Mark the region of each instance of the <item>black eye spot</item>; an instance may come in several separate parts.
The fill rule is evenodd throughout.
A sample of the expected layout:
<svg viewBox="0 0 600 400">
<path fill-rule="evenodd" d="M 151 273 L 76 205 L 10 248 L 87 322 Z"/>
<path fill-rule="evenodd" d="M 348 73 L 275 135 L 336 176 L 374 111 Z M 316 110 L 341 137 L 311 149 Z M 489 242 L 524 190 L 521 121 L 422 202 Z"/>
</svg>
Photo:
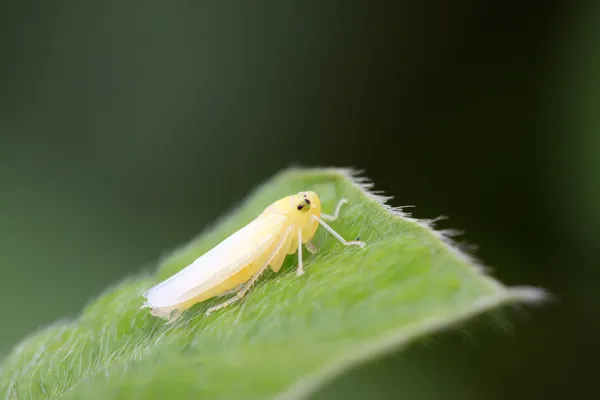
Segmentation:
<svg viewBox="0 0 600 400">
<path fill-rule="evenodd" d="M 304 204 L 299 204 L 297 207 L 298 210 L 302 210 L 304 208 Z"/>
<path fill-rule="evenodd" d="M 303 194 L 304 198 L 308 197 L 307 196 L 307 194 Z"/>
<path fill-rule="evenodd" d="M 305 202 L 308 206 L 309 205 L 311 204 L 310 200 L 306 199 L 305 198 Z"/>
</svg>

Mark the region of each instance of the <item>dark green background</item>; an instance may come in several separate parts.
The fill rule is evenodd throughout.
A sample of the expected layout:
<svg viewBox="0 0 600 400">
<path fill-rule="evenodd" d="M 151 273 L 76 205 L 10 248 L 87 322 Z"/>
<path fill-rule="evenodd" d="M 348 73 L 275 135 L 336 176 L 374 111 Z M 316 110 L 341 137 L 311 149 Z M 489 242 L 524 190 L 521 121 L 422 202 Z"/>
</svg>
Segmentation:
<svg viewBox="0 0 600 400">
<path fill-rule="evenodd" d="M 429 218 L 442 214 L 452 217 L 442 225 L 467 231 L 463 238 L 479 246 L 478 254 L 507 284 L 529 284 L 549 288 L 559 300 L 543 309 L 514 315 L 509 333 L 487 324 L 471 329 L 472 336 L 448 334 L 389 359 L 364 367 L 334 384 L 323 397 L 388 398 L 406 393 L 408 398 L 512 399 L 591 397 L 597 375 L 598 296 L 595 292 L 600 273 L 600 7 L 599 2 L 429 0 L 420 2 L 305 1 L 301 2 L 29 2 L 5 3 L 0 16 L 0 304 L 4 304 L 0 334 L 0 354 L 5 354 L 23 335 L 58 318 L 73 318 L 90 298 L 125 276 L 149 268 L 162 254 L 188 240 L 237 203 L 260 182 L 289 164 L 350 166 L 362 169 L 399 205 L 415 204 L 414 216 Z"/>
</svg>

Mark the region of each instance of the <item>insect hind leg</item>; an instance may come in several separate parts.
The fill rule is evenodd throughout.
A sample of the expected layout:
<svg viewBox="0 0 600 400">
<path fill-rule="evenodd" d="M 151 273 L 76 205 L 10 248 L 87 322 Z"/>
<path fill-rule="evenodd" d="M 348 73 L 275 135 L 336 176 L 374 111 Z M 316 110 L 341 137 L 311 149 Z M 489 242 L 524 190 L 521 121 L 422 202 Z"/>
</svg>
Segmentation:
<svg viewBox="0 0 600 400">
<path fill-rule="evenodd" d="M 243 289 L 244 285 L 242 284 L 239 285 L 232 289 L 224 292 L 215 296 L 216 297 L 224 297 L 238 292 Z"/>
<path fill-rule="evenodd" d="M 287 237 L 290 233 L 291 229 L 283 236 L 282 240 L 278 244 L 276 248 L 267 260 L 261 267 L 259 271 L 252 277 L 242 289 L 238 291 L 236 295 L 230 299 L 226 301 L 209 308 L 206 312 L 206 316 L 213 312 L 226 307 L 243 298 L 248 291 L 257 280 L 268 267 L 275 257 L 282 249 L 283 245 L 286 241 Z"/>
<path fill-rule="evenodd" d="M 216 305 L 209 308 L 206 312 L 206 316 L 213 312 L 226 307 L 239 300 L 241 300 L 250 288 L 268 267 L 268 263 L 265 264 L 259 272 L 254 275 L 242 289 L 238 291 L 234 297 Z"/>
</svg>

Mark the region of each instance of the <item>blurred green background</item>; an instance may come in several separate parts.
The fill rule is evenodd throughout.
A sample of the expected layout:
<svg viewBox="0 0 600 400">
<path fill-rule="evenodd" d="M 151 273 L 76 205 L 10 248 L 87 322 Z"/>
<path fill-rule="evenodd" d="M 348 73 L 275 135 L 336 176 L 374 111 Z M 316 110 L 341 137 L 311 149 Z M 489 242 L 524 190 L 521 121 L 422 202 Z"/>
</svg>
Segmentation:
<svg viewBox="0 0 600 400">
<path fill-rule="evenodd" d="M 74 318 L 88 300 L 122 277 L 149 269 L 162 254 L 187 241 L 243 199 L 256 185 L 290 164 L 313 166 L 350 166 L 365 170 L 379 189 L 394 196 L 393 205 L 415 205 L 415 217 L 451 216 L 442 226 L 465 230 L 464 239 L 479 246 L 477 253 L 504 283 L 545 286 L 558 298 L 556 303 L 524 314 L 512 312 L 508 333 L 489 325 L 470 327 L 471 336 L 448 334 L 357 370 L 333 383 L 320 398 L 371 398 L 476 399 L 595 398 L 598 360 L 600 247 L 600 2 L 428 0 L 420 2 L 305 1 L 301 2 L 23 2 L 5 3 L 0 18 L 0 226 L 0 304 L 4 304 L 0 333 L 0 355 L 7 353 L 24 335 L 59 318 Z"/>
</svg>

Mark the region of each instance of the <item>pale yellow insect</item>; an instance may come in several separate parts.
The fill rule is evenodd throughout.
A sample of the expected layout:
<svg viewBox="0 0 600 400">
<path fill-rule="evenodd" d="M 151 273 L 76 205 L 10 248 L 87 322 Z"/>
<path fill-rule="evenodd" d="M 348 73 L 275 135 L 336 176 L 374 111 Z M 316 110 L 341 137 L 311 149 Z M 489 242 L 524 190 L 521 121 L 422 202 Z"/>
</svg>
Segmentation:
<svg viewBox="0 0 600 400">
<path fill-rule="evenodd" d="M 147 300 L 141 308 L 150 307 L 152 315 L 174 322 L 184 310 L 199 302 L 231 292 L 245 283 L 234 297 L 208 309 L 207 314 L 227 306 L 242 298 L 265 270 L 270 266 L 274 272 L 278 272 L 286 256 L 298 252 L 297 276 L 303 275 L 302 243 L 313 255 L 317 250 L 311 240 L 320 224 L 343 244 L 364 247 L 365 243 L 358 241 L 347 241 L 323 220 L 332 221 L 338 219 L 340 207 L 348 200 L 340 199 L 333 216 L 321 213 L 321 202 L 316 192 L 308 191 L 282 198 L 270 205 L 254 220 L 233 234 L 182 270 L 144 293 Z"/>
</svg>

